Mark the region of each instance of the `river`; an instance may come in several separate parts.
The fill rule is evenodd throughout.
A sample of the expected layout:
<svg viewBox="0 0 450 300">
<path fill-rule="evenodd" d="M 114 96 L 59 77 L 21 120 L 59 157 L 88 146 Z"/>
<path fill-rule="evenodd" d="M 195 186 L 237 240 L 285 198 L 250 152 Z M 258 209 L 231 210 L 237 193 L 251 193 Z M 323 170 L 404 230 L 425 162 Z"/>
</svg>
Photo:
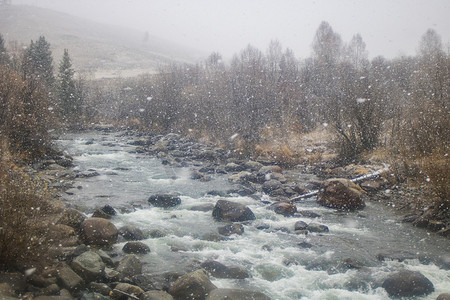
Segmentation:
<svg viewBox="0 0 450 300">
<path fill-rule="evenodd" d="M 215 204 L 220 197 L 207 195 L 207 191 L 228 191 L 231 187 L 226 174 L 214 174 L 211 181 L 206 182 L 190 179 L 190 167 L 174 167 L 163 164 L 158 158 L 136 152 L 136 147 L 128 143 L 135 138 L 119 132 L 109 133 L 95 131 L 77 134 L 64 134 L 57 141 L 58 146 L 74 158 L 75 170 L 81 172 L 97 172 L 98 176 L 78 179 L 64 197 L 67 203 L 89 215 L 97 208 L 110 204 L 120 213 L 111 220 L 116 226 L 133 225 L 144 231 L 159 230 L 164 233 L 163 237 L 143 240 L 150 248 L 152 252 L 140 257 L 145 264 L 144 269 L 145 273 L 180 272 L 188 269 L 193 262 L 213 259 L 227 265 L 239 265 L 248 270 L 252 277 L 245 279 L 210 279 L 219 288 L 243 288 L 261 291 L 274 299 L 387 299 L 387 293 L 380 285 L 388 274 L 403 269 L 419 271 L 434 283 L 435 292 L 421 299 L 435 299 L 441 293 L 450 292 L 450 272 L 448 268 L 450 257 L 450 245 L 449 240 L 399 221 L 397 216 L 389 209 L 375 202 L 367 201 L 365 210 L 354 212 L 341 212 L 319 206 L 312 200 L 296 203 L 298 210 L 309 210 L 321 216 L 313 219 L 301 216 L 285 217 L 267 209 L 264 200 L 268 200 L 267 196 L 248 197 L 234 196 L 230 200 L 248 205 L 255 215 L 257 220 L 244 225 L 245 231 L 243 235 L 234 235 L 228 240 L 215 242 L 202 239 L 206 234 L 217 233 L 217 227 L 221 225 L 212 218 L 211 212 L 193 211 L 191 207 L 202 204 Z M 145 206 L 148 196 L 158 193 L 178 193 L 183 202 L 172 210 Z M 293 234 L 294 223 L 299 220 L 323 224 L 329 227 L 329 233 L 311 233 L 307 236 Z M 314 175 L 291 172 L 290 177 L 315 180 Z M 125 242 L 114 245 L 118 252 Z M 351 262 L 350 267 L 342 262 Z M 388 259 L 380 260 L 381 255 Z M 181 251 L 172 251 L 174 247 Z"/>
</svg>

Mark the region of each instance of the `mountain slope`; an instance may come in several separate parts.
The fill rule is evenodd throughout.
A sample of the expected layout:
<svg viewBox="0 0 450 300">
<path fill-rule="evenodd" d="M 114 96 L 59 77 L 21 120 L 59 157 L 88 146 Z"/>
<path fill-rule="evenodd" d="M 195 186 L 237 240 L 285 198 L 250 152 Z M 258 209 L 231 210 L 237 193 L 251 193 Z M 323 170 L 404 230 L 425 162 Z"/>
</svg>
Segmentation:
<svg viewBox="0 0 450 300">
<path fill-rule="evenodd" d="M 56 65 L 62 56 L 64 48 L 68 49 L 76 71 L 93 73 L 95 77 L 115 77 L 119 76 L 126 77 L 144 73 L 157 71 L 158 67 L 171 61 L 188 62 L 195 62 L 202 54 L 193 50 L 162 39 L 150 36 L 145 37 L 145 33 L 130 29 L 106 25 L 55 11 L 29 6 L 0 6 L 0 31 L 7 43 L 16 41 L 20 44 L 27 45 L 33 40 L 37 40 L 41 35 L 45 36 L 51 47 Z"/>
</svg>

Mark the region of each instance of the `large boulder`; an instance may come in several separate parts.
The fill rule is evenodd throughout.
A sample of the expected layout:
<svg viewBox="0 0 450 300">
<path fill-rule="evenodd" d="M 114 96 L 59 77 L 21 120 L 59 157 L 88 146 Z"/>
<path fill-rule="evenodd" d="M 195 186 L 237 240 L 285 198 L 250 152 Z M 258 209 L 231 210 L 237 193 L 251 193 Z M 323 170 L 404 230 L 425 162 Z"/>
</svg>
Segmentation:
<svg viewBox="0 0 450 300">
<path fill-rule="evenodd" d="M 143 240 L 145 237 L 142 231 L 138 228 L 134 226 L 130 225 L 126 225 L 126 226 L 121 227 L 118 232 L 124 239 L 129 240 Z"/>
<path fill-rule="evenodd" d="M 221 289 L 216 289 L 211 292 L 205 300 L 270 300 L 270 297 L 260 292 L 256 291 L 247 290 L 241 289 L 229 289 L 219 288 Z"/>
<path fill-rule="evenodd" d="M 142 273 L 142 263 L 137 256 L 133 254 L 128 254 L 130 255 L 125 256 L 119 263 L 116 269 L 116 271 L 120 273 L 121 276 L 126 277 L 131 277 Z"/>
<path fill-rule="evenodd" d="M 428 295 L 434 291 L 434 287 L 431 281 L 422 274 L 421 273 L 407 270 L 403 270 L 391 275 L 383 282 L 382 286 L 387 292 L 390 296 L 397 297 L 411 297 Z"/>
<path fill-rule="evenodd" d="M 242 204 L 226 200 L 218 200 L 213 210 L 212 215 L 217 221 L 244 222 L 242 221 L 252 220 L 256 219 L 256 218 L 252 211 L 246 206 Z"/>
<path fill-rule="evenodd" d="M 169 289 L 169 293 L 176 299 L 183 299 L 202 300 L 206 299 L 206 298 L 211 291 L 217 288 L 209 279 L 203 270 L 197 270 L 184 275 L 179 278 L 173 283 Z"/>
<path fill-rule="evenodd" d="M 148 202 L 152 205 L 156 207 L 168 208 L 177 206 L 177 205 L 181 204 L 181 200 L 178 196 L 169 194 L 158 194 L 156 195 L 152 195 L 148 200 Z"/>
<path fill-rule="evenodd" d="M 86 282 L 94 281 L 98 279 L 102 276 L 105 269 L 105 264 L 100 256 L 96 253 L 92 251 L 86 251 L 80 255 L 75 258 L 72 262 L 72 267 L 74 271 L 84 278 Z"/>
<path fill-rule="evenodd" d="M 366 206 L 365 205 L 363 198 L 364 191 L 356 184 L 347 179 L 339 178 L 332 178 L 334 179 L 329 179 L 324 182 L 322 188 L 319 193 L 317 202 L 321 205 L 332 208 L 345 209 L 349 210 L 360 209 Z"/>
<path fill-rule="evenodd" d="M 151 252 L 149 246 L 141 242 L 137 241 L 129 241 L 131 242 L 127 242 L 122 249 L 123 252 L 129 254 L 146 254 L 150 252 Z"/>
<path fill-rule="evenodd" d="M 113 244 L 117 241 L 118 235 L 118 231 L 116 227 L 113 223 L 106 219 L 100 218 L 91 218 L 84 220 L 80 227 L 81 234 L 80 236 L 83 242 L 88 245 L 105 246 L 109 246 Z"/>
<path fill-rule="evenodd" d="M 110 219 L 117 214 L 116 210 L 112 207 L 109 205 L 105 205 L 105 206 L 94 211 L 93 215 L 91 216 L 94 217 L 101 218 Z"/>
</svg>

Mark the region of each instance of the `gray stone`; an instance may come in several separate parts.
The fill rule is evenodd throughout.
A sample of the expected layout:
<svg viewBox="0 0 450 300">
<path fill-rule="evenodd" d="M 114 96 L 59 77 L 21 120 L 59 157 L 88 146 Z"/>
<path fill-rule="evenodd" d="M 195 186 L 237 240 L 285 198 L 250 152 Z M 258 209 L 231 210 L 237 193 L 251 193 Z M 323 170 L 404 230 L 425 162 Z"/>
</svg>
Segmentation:
<svg viewBox="0 0 450 300">
<path fill-rule="evenodd" d="M 271 173 L 282 173 L 282 171 L 281 167 L 274 165 L 270 165 L 272 166 L 263 166 L 263 167 L 259 169 L 258 174 L 261 175 L 265 175 Z"/>
<path fill-rule="evenodd" d="M 308 225 L 306 222 L 302 221 L 297 221 L 294 226 L 294 229 L 295 231 L 300 230 L 306 230 L 306 229 Z"/>
<path fill-rule="evenodd" d="M 144 290 L 139 287 L 138 286 L 126 283 L 118 283 L 112 292 L 112 298 L 120 300 L 118 299 L 127 298 L 123 295 L 126 294 L 131 295 L 139 298 L 144 292 Z"/>
<path fill-rule="evenodd" d="M 142 264 L 138 257 L 133 254 L 132 254 L 125 256 L 119 263 L 119 264 L 116 269 L 122 276 L 127 277 L 131 277 L 134 275 L 141 274 L 142 272 Z"/>
<path fill-rule="evenodd" d="M 437 300 L 450 300 L 450 294 L 448 293 L 443 293 L 439 295 L 436 299 Z"/>
<path fill-rule="evenodd" d="M 323 233 L 329 232 L 329 228 L 327 226 L 319 224 L 311 223 L 306 227 L 306 230 L 310 232 Z"/>
<path fill-rule="evenodd" d="M 219 227 L 218 228 L 219 235 L 220 234 L 224 236 L 229 236 L 233 234 L 242 235 L 244 232 L 244 228 L 242 224 L 227 224 L 227 225 Z"/>
<path fill-rule="evenodd" d="M 246 206 L 242 204 L 226 200 L 218 200 L 216 204 L 212 213 L 212 216 L 218 221 L 242 222 L 244 221 L 257 219 L 256 218 L 252 211 Z"/>
<path fill-rule="evenodd" d="M 83 294 L 83 296 L 79 299 L 82 300 L 108 300 L 112 299 L 108 296 L 100 294 L 100 293 L 93 292 L 91 293 L 87 293 Z"/>
<path fill-rule="evenodd" d="M 228 177 L 228 181 L 229 181 L 232 183 L 243 183 L 248 182 L 252 175 L 253 174 L 247 171 L 242 171 L 236 174 L 233 174 Z"/>
<path fill-rule="evenodd" d="M 265 193 L 269 194 L 273 194 L 273 191 L 280 189 L 282 186 L 281 182 L 277 180 L 273 179 L 272 179 L 263 183 L 262 188 Z"/>
<path fill-rule="evenodd" d="M 129 241 L 131 242 L 127 242 L 122 249 L 123 252 L 129 254 L 146 254 L 150 252 L 150 250 L 149 246 L 139 241 Z"/>
<path fill-rule="evenodd" d="M 110 295 L 110 293 L 112 290 L 107 284 L 103 283 L 91 282 L 89 285 L 89 290 L 92 292 L 101 294 L 106 296 Z"/>
<path fill-rule="evenodd" d="M 101 218 L 89 218 L 84 221 L 81 225 L 81 232 L 80 236 L 84 243 L 88 245 L 104 246 L 108 246 L 114 244 L 117 240 L 118 235 L 118 231 L 114 224 L 109 221 L 109 220 Z"/>
<path fill-rule="evenodd" d="M 153 290 L 155 291 L 148 291 L 142 294 L 140 300 L 172 300 L 174 299 L 171 295 L 164 291 L 159 291 Z"/>
<path fill-rule="evenodd" d="M 178 196 L 167 194 L 159 194 L 157 195 L 152 195 L 148 200 L 148 202 L 152 205 L 156 207 L 168 208 L 177 206 L 177 205 L 181 204 L 181 200 Z"/>
<path fill-rule="evenodd" d="M 411 297 L 428 295 L 434 291 L 434 287 L 431 281 L 422 274 L 418 272 L 415 272 L 407 270 L 403 270 L 391 275 L 383 282 L 382 286 L 387 292 L 390 296 L 399 297 Z"/>
<path fill-rule="evenodd" d="M 245 168 L 245 167 L 239 164 L 237 164 L 232 162 L 225 165 L 225 171 L 228 172 L 239 172 L 244 170 Z"/>
<path fill-rule="evenodd" d="M 222 289 L 216 289 L 210 292 L 210 293 L 206 299 L 207 300 L 270 300 L 270 297 L 260 292 L 256 291 L 247 290 L 241 289 L 224 289 L 220 288 Z"/>
<path fill-rule="evenodd" d="M 197 270 L 184 275 L 179 278 L 173 283 L 169 289 L 169 293 L 176 299 L 183 299 L 204 300 L 208 295 L 211 291 L 217 288 L 209 279 L 207 275 L 201 270 Z"/>
<path fill-rule="evenodd" d="M 61 286 L 69 290 L 70 291 L 76 291 L 82 288 L 84 284 L 84 282 L 82 278 L 65 263 L 61 263 L 57 268 L 57 277 L 59 282 Z"/>
<path fill-rule="evenodd" d="M 88 282 L 94 281 L 102 277 L 105 269 L 105 264 L 100 256 L 96 253 L 92 251 L 88 251 L 83 253 L 72 261 L 72 266 L 73 270 L 79 274 L 83 278 Z"/>
<path fill-rule="evenodd" d="M 258 171 L 264 166 L 261 163 L 253 161 L 248 161 L 244 163 L 244 167 L 247 169 L 251 170 L 252 171 Z"/>
</svg>

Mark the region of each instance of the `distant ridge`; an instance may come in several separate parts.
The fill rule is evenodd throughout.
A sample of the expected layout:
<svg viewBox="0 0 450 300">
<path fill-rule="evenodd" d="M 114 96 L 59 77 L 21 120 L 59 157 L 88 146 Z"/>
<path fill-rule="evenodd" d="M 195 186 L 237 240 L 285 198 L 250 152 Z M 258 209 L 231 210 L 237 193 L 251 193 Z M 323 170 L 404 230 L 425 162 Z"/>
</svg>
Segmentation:
<svg viewBox="0 0 450 300">
<path fill-rule="evenodd" d="M 7 44 L 16 41 L 21 44 L 28 45 L 31 40 L 37 40 L 42 34 L 51 45 L 56 67 L 62 55 L 64 48 L 68 49 L 75 69 L 80 72 L 89 72 L 96 78 L 111 77 L 127 77 L 145 73 L 155 73 L 160 66 L 173 61 L 193 63 L 202 57 L 202 53 L 156 37 L 150 36 L 145 33 L 130 29 L 97 23 L 93 21 L 46 9 L 21 5 L 0 6 L 0 32 L 3 36 Z"/>
</svg>

